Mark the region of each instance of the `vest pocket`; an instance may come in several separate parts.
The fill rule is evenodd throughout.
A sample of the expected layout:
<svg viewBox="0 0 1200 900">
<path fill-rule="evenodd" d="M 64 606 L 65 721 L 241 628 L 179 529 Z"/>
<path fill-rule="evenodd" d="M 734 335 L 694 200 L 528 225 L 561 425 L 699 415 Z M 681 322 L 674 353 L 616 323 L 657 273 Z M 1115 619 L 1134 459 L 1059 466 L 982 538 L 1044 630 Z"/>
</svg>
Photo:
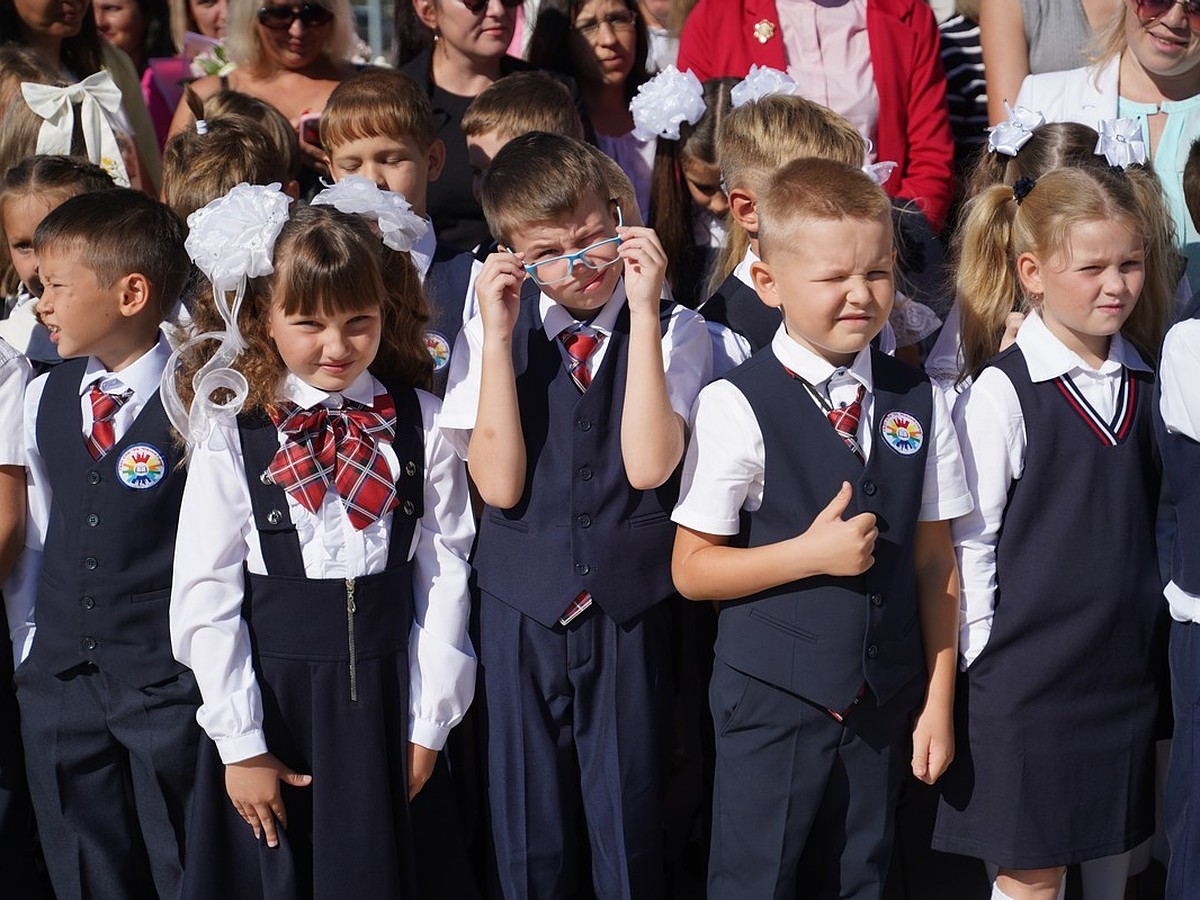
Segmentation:
<svg viewBox="0 0 1200 900">
<path fill-rule="evenodd" d="M 757 608 L 752 608 L 749 613 L 749 617 L 760 621 L 770 627 L 788 634 L 798 639 L 817 644 L 820 640 L 819 636 L 799 628 L 792 624 L 769 614 Z"/>
<path fill-rule="evenodd" d="M 493 510 L 489 515 L 489 520 L 495 524 L 516 531 L 523 533 L 528 533 L 529 529 L 528 523 L 518 519 L 512 519 L 507 517 L 501 512 Z"/>
<path fill-rule="evenodd" d="M 149 592 L 129 594 L 129 601 L 132 603 L 139 603 L 170 599 L 171 589 L 167 588 Z"/>
<path fill-rule="evenodd" d="M 630 529 L 636 529 L 648 527 L 668 522 L 669 518 L 668 512 L 664 510 L 649 513 L 631 517 L 628 521 Z"/>
</svg>

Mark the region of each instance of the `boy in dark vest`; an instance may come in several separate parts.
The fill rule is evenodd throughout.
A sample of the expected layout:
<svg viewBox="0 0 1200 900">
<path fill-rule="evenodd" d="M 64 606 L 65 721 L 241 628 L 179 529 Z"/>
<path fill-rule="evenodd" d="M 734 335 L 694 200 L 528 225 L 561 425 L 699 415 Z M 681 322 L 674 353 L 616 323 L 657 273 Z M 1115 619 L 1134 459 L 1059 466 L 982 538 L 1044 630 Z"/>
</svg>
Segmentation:
<svg viewBox="0 0 1200 900">
<path fill-rule="evenodd" d="M 372 67 L 341 83 L 332 93 L 322 115 L 320 134 L 329 160 L 331 177 L 336 181 L 352 175 L 365 176 L 381 188 L 402 194 L 416 214 L 428 220 L 426 203 L 429 184 L 439 179 L 445 160 L 445 144 L 435 136 L 437 128 L 428 96 L 409 78 L 396 70 Z M 458 334 L 471 311 L 470 300 L 480 265 L 470 253 L 437 240 L 432 224 L 409 253 L 422 281 L 432 316 L 426 325 L 425 342 L 434 363 L 433 393 L 444 395 L 450 355 Z"/>
<path fill-rule="evenodd" d="M 36 310 L 66 362 L 31 383 L 25 397 L 25 442 L 29 480 L 26 560 L 5 598 L 10 627 L 23 651 L 15 677 L 30 786 L 50 875 L 58 898 L 176 897 L 180 891 L 184 841 L 200 730 L 194 718 L 200 701 L 192 673 L 175 661 L 170 649 L 168 611 L 174 544 L 185 471 L 158 389 L 170 351 L 159 325 L 176 302 L 190 268 L 181 223 L 169 208 L 133 190 L 110 190 L 79 195 L 62 204 L 42 221 L 33 237 L 44 291 Z"/>
<path fill-rule="evenodd" d="M 891 850 L 893 809 L 911 743 L 911 771 L 927 783 L 936 780 L 953 756 L 952 704 L 958 612 L 958 580 L 948 521 L 972 508 L 946 401 L 924 376 L 869 346 L 888 317 L 894 292 L 892 228 L 888 198 L 867 175 L 847 164 L 807 158 L 785 166 L 758 200 L 761 259 L 750 268 L 758 294 L 783 320 L 768 346 L 703 392 L 697 404 L 678 507 L 673 569 L 677 586 L 689 599 L 722 601 L 710 697 L 717 738 L 709 898 L 747 900 L 788 896 L 879 898 Z"/>
<path fill-rule="evenodd" d="M 580 823 L 587 823 L 593 889 L 604 898 L 663 898 L 663 735 L 669 727 L 669 620 L 671 522 L 687 412 L 710 370 L 710 344 L 702 320 L 692 312 L 660 301 L 667 260 L 650 229 L 622 226 L 620 207 L 610 198 L 605 173 L 586 144 L 536 131 L 514 139 L 498 152 L 483 179 L 482 204 L 492 230 L 506 249 L 489 256 L 477 286 L 480 315 L 466 326 L 455 351 L 440 425 L 465 458 L 485 506 L 475 560 L 480 598 L 480 645 L 488 717 L 489 793 L 500 880 L 506 898 L 574 896 L 581 874 Z"/>
</svg>

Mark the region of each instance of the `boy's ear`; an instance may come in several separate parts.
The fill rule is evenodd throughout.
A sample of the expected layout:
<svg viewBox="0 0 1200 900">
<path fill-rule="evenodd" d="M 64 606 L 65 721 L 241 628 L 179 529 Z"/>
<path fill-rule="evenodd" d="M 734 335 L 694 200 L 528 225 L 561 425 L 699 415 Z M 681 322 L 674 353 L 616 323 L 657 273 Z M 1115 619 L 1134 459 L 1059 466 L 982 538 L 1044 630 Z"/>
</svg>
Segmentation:
<svg viewBox="0 0 1200 900">
<path fill-rule="evenodd" d="M 728 199 L 730 214 L 749 234 L 756 235 L 758 230 L 758 219 L 755 193 L 745 188 L 733 188 L 728 193 Z"/>
<path fill-rule="evenodd" d="M 120 314 L 125 317 L 131 317 L 140 314 L 155 302 L 151 283 L 147 277 L 140 273 L 134 272 L 122 277 L 115 286 L 120 292 L 118 307 Z"/>
<path fill-rule="evenodd" d="M 1026 293 L 1030 295 L 1040 295 L 1044 293 L 1044 288 L 1041 263 L 1033 253 L 1027 252 L 1019 256 L 1016 263 L 1019 280 Z"/>
<path fill-rule="evenodd" d="M 292 179 L 287 182 L 283 189 L 283 193 L 291 198 L 293 201 L 298 202 L 300 198 L 300 188 L 297 179 Z M 331 168 L 330 177 L 333 177 Z"/>
<path fill-rule="evenodd" d="M 782 304 L 779 288 L 768 263 L 759 260 L 751 264 L 749 272 L 756 291 L 762 302 L 769 307 L 780 308 Z"/>
<path fill-rule="evenodd" d="M 435 139 L 429 148 L 428 155 L 427 178 L 427 182 L 433 182 L 438 179 L 444 167 L 446 158 L 446 151 L 444 142 L 440 139 Z"/>
</svg>

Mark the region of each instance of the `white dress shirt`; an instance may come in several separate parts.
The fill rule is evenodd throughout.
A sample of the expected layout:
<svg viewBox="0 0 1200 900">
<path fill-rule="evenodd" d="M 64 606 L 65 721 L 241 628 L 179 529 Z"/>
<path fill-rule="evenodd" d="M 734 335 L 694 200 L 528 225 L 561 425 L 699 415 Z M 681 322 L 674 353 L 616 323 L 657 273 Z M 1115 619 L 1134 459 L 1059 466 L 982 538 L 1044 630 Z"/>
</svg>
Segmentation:
<svg viewBox="0 0 1200 900">
<path fill-rule="evenodd" d="M 42 375 L 30 383 L 25 393 L 22 429 L 26 459 L 27 501 L 25 548 L 4 585 L 5 602 L 15 664 L 19 665 L 28 655 L 34 639 L 37 585 L 42 563 L 42 554 L 49 518 L 52 495 L 44 460 L 38 450 L 36 436 L 37 416 L 48 375 Z M 79 385 L 79 397 L 82 426 L 80 440 L 84 442 L 91 433 L 93 418 L 89 395 L 91 386 L 97 383 L 102 391 L 115 394 L 131 391 L 131 396 L 111 418 L 117 444 L 145 406 L 158 392 L 162 374 L 171 351 L 165 337 L 160 332 L 156 346 L 118 373 L 108 372 L 97 358 L 89 357 Z"/>
<path fill-rule="evenodd" d="M 739 512 L 752 512 L 760 508 L 766 483 L 766 460 L 761 428 L 746 396 L 729 381 L 717 380 L 702 390 L 692 417 L 692 438 L 685 457 L 680 498 L 672 516 L 674 521 L 696 531 L 716 535 L 735 535 L 740 529 Z M 783 365 L 809 382 L 832 407 L 844 407 L 855 399 L 860 385 L 865 388 L 857 437 L 865 458 L 869 459 L 873 445 L 873 375 L 869 347 L 859 352 L 849 366 L 836 366 L 791 339 L 781 324 L 770 347 Z M 922 521 L 944 521 L 964 514 L 971 509 L 971 496 L 965 480 L 959 446 L 942 393 L 933 389 L 933 422 L 921 423 L 930 442 L 926 458 L 921 505 L 917 518 Z"/>
<path fill-rule="evenodd" d="M 992 367 L 984 369 L 954 405 L 954 419 L 962 448 L 967 475 L 975 496 L 975 510 L 951 523 L 961 576 L 959 660 L 964 670 L 979 656 L 990 636 L 997 584 L 996 549 L 1012 483 L 1023 475 L 1026 435 L 1023 414 L 1015 388 L 1004 372 Z M 1114 417 L 1122 380 L 1122 367 L 1142 371 L 1151 370 L 1135 349 L 1118 334 L 1112 338 L 1107 360 L 1094 370 L 1052 334 L 1036 311 L 1030 313 L 1018 332 L 1016 343 L 1023 353 L 1034 384 L 1068 375 L 1093 409 L 1107 422 Z"/>
<path fill-rule="evenodd" d="M 27 358 L 6 341 L 0 338 L 0 422 L 8 423 L 0 432 L 0 465 L 25 466 L 26 457 L 22 424 L 24 413 L 24 395 L 33 371 Z"/>
<path fill-rule="evenodd" d="M 662 341 L 662 352 L 668 397 L 672 408 L 686 420 L 699 389 L 712 378 L 711 346 L 704 321 L 696 312 L 677 306 L 672 313 Z M 476 317 L 459 334 L 452 354 L 445 398 L 439 422 L 442 432 L 464 460 L 476 418 L 479 399 L 483 342 L 482 318 Z M 609 300 L 589 324 L 604 337 L 585 364 L 593 380 L 605 358 L 613 328 L 626 299 L 624 283 L 620 280 Z M 557 336 L 577 323 L 574 316 L 542 292 L 538 302 L 546 339 L 555 343 L 566 365 L 569 357 Z"/>
<path fill-rule="evenodd" d="M 1164 342 L 1159 372 L 1161 395 L 1160 410 L 1167 432 L 1183 435 L 1193 441 L 1200 441 L 1200 393 L 1196 388 L 1200 374 L 1200 320 L 1190 319 L 1179 322 L 1169 330 Z M 1200 622 L 1200 596 L 1190 594 L 1171 580 L 1164 590 L 1172 617 L 1180 622 Z M 1194 536 L 1176 534 L 1175 539 L 1194 539 Z"/>
<path fill-rule="evenodd" d="M 262 700 L 252 663 L 249 633 L 240 611 L 244 594 L 243 563 L 252 574 L 267 574 L 253 512 L 236 421 L 220 420 L 207 440 L 192 449 L 180 517 L 170 611 L 172 644 L 176 658 L 193 669 L 204 701 L 196 718 L 218 748 L 223 762 L 231 763 L 269 751 L 262 728 Z M 413 564 L 414 621 L 409 644 L 411 671 L 409 741 L 440 751 L 451 728 L 461 719 L 474 694 L 476 661 L 466 631 L 469 612 L 468 557 L 474 534 L 464 467 L 434 426 L 440 403 L 434 396 L 418 391 L 425 442 L 424 512 L 407 553 Z M 313 578 L 355 578 L 386 569 L 392 514 L 359 531 L 350 524 L 339 495 L 331 488 L 314 514 L 287 495 L 288 510 L 297 529 L 306 574 Z M 345 398 L 368 406 L 385 389 L 366 372 L 341 395 L 324 392 L 289 374 L 282 385 L 282 396 L 306 409 L 321 405 L 337 408 Z M 399 475 L 399 462 L 390 444 L 379 444 L 394 477 Z"/>
</svg>

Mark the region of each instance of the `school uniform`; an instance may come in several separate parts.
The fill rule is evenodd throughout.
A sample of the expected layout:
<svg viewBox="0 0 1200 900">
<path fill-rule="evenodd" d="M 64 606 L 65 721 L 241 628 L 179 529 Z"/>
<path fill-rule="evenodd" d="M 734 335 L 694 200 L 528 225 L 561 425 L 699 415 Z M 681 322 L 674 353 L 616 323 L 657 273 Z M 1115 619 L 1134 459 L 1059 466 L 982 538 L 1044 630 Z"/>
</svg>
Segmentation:
<svg viewBox="0 0 1200 900">
<path fill-rule="evenodd" d="M 1200 412 L 1193 384 L 1200 369 L 1200 309 L 1193 301 L 1189 314 L 1169 331 L 1164 342 L 1155 407 L 1155 425 L 1161 451 L 1167 492 L 1170 497 L 1175 531 L 1169 582 L 1165 589 L 1170 615 L 1170 649 L 1171 691 L 1175 725 L 1164 800 L 1164 815 L 1170 849 L 1166 895 L 1171 900 L 1180 900 L 1200 894 L 1200 780 L 1196 774 L 1195 736 L 1200 730 L 1197 714 L 1200 695 L 1200 583 L 1196 576 L 1196 536 L 1200 531 L 1196 518 L 1200 510 L 1196 474 L 1200 461 Z"/>
<path fill-rule="evenodd" d="M 987 366 L 956 405 L 955 416 L 976 501 L 976 511 L 952 524 L 962 577 L 961 658 L 965 670 L 956 698 L 956 758 L 944 778 L 933 847 L 1017 869 L 1066 865 L 1121 853 L 1150 837 L 1154 829 L 1154 747 L 1165 645 L 1165 617 L 1154 540 L 1160 476 L 1151 423 L 1153 374 L 1137 352 L 1119 335 L 1113 336 L 1107 360 L 1094 370 L 1054 337 L 1037 313 L 1030 313 L 1012 345 Z"/>
<path fill-rule="evenodd" d="M 191 453 L 194 490 L 185 494 L 171 613 L 174 653 L 194 668 L 204 701 L 197 717 L 210 738 L 202 746 L 185 897 L 413 896 L 413 865 L 407 805 L 407 742 L 440 750 L 474 694 L 475 657 L 466 635 L 468 566 L 466 562 L 474 531 L 461 464 L 433 428 L 437 398 L 411 389 L 389 390 L 365 372 L 342 393 L 323 392 L 288 374 L 280 395 L 301 410 L 339 409 L 349 402 L 376 409 L 395 403 L 395 438 L 375 443 L 397 488 L 397 506 L 363 527 L 355 526 L 340 495 L 330 486 L 311 511 L 264 473 L 288 440 L 270 420 L 255 414 L 217 423 L 211 436 Z M 283 788 L 289 823 L 274 851 L 255 840 L 249 826 L 235 814 L 225 792 L 223 766 L 267 752 L 314 779 L 308 788 Z"/>
<path fill-rule="evenodd" d="M 879 897 L 890 853 L 892 811 L 905 763 L 911 717 L 923 699 L 926 683 L 913 566 L 913 541 L 918 521 L 942 521 L 971 508 L 957 444 L 944 399 L 921 374 L 869 347 L 848 366 L 835 366 L 793 341 L 781 325 L 769 346 L 700 394 L 674 522 L 700 532 L 730 536 L 732 546 L 752 547 L 771 544 L 803 533 L 848 480 L 855 489 L 846 517 L 869 511 L 879 517 L 875 564 L 864 575 L 851 578 L 815 577 L 721 604 L 711 698 L 717 753 L 708 894 L 710 898 L 803 896 Z M 844 410 L 861 396 L 861 413 L 855 430 L 858 454 L 848 446 L 826 417 L 827 409 Z"/>
<path fill-rule="evenodd" d="M 437 240 L 432 226 L 417 241 L 409 254 L 421 279 L 432 317 L 425 325 L 425 343 L 434 364 L 432 391 L 439 398 L 444 396 L 451 352 L 461 327 L 475 314 L 474 283 L 483 265 L 470 254 Z"/>
<path fill-rule="evenodd" d="M 155 347 L 117 374 L 107 372 L 95 358 L 73 359 L 34 381 L 26 392 L 24 425 L 29 505 L 25 558 L 5 598 L 19 665 L 15 674 L 30 788 L 54 888 L 59 897 L 179 896 L 183 862 L 183 833 L 189 810 L 199 732 L 194 717 L 199 698 L 192 675 L 170 653 L 167 612 L 173 543 L 186 474 L 157 390 L 170 350 L 161 336 Z M 93 388 L 125 401 L 105 401 Z M 97 402 L 110 404 L 96 417 Z M 106 452 L 93 445 L 113 442 Z"/>
<path fill-rule="evenodd" d="M 667 516 L 678 484 L 674 478 L 655 491 L 637 491 L 627 483 L 619 439 L 629 348 L 629 313 L 621 281 L 610 299 L 589 324 L 599 346 L 581 365 L 588 374 L 572 376 L 572 360 L 560 339 L 580 324 L 547 296 L 527 287 L 513 332 L 513 358 L 528 467 L 523 497 L 510 509 L 484 508 L 475 560 L 481 603 L 481 656 L 488 715 L 490 801 L 500 883 L 507 898 L 571 896 L 580 878 L 579 820 L 585 820 L 591 845 L 591 879 L 598 896 L 609 898 L 663 897 L 663 746 L 670 694 L 667 598 L 674 594 L 668 566 L 674 531 Z M 699 315 L 665 303 L 660 318 L 668 396 L 675 413 L 684 416 L 711 369 L 708 334 Z M 465 327 L 454 354 L 441 428 L 465 457 L 478 406 L 483 329 L 477 318 Z"/>
</svg>

